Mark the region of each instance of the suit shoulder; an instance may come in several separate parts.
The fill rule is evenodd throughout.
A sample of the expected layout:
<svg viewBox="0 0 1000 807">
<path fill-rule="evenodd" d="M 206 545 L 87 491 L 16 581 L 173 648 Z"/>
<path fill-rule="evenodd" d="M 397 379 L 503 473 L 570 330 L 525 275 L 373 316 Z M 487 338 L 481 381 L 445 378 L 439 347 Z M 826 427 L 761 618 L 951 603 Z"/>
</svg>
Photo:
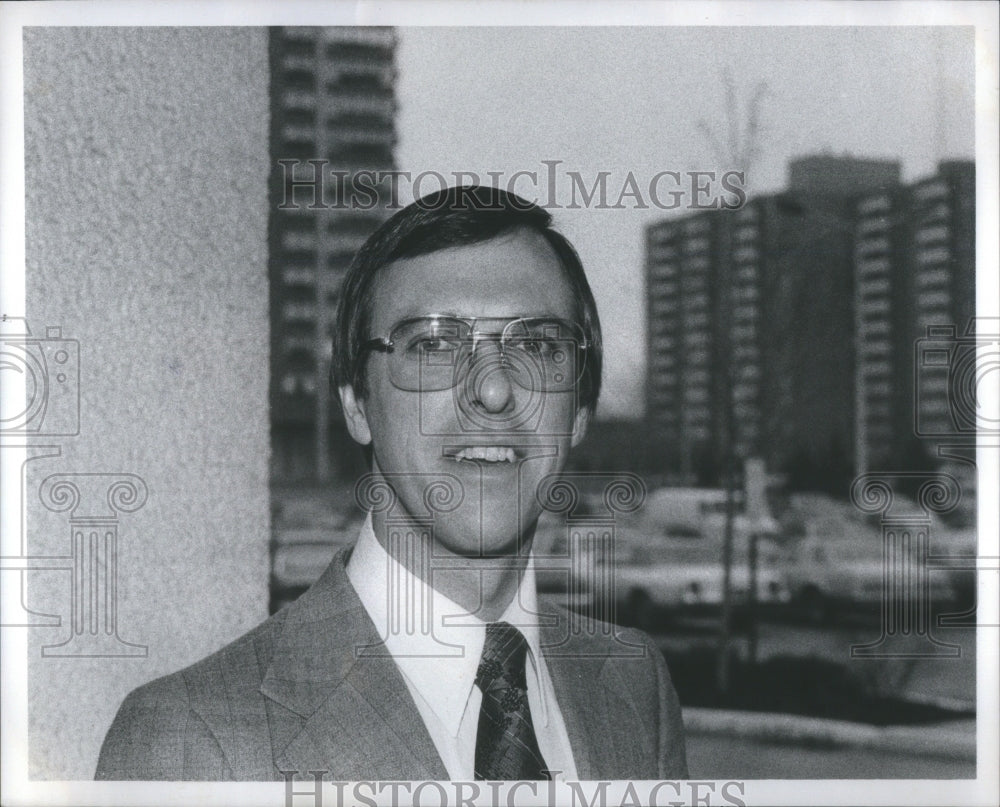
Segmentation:
<svg viewBox="0 0 1000 807">
<path fill-rule="evenodd" d="M 551 613 L 559 620 L 559 624 L 568 627 L 568 631 L 572 638 L 572 643 L 591 657 L 606 657 L 610 659 L 635 658 L 648 658 L 652 655 L 662 656 L 652 637 L 639 629 L 621 626 L 573 611 L 560 604 L 553 607 Z"/>
<path fill-rule="evenodd" d="M 196 700 L 200 691 L 207 687 L 211 689 L 224 679 L 230 685 L 259 686 L 271 654 L 275 638 L 284 623 L 287 611 L 280 611 L 241 636 L 211 654 L 164 678 L 178 677 L 182 679 L 192 697 Z"/>
<path fill-rule="evenodd" d="M 186 775 L 183 764 L 189 747 L 203 746 L 202 760 L 216 759 L 218 768 L 225 768 L 221 752 L 209 729 L 193 710 L 183 677 L 176 673 L 150 682 L 131 692 L 122 703 L 105 737 L 100 752 L 95 778 L 99 780 L 178 780 L 197 777 Z"/>
<path fill-rule="evenodd" d="M 227 778 L 225 756 L 218 740 L 221 728 L 233 720 L 233 709 L 254 708 L 274 633 L 285 618 L 279 613 L 211 655 L 180 670 L 149 682 L 133 690 L 122 703 L 102 745 L 96 779 L 150 779 Z M 203 775 L 191 775 L 191 771 L 176 767 L 193 756 L 203 759 Z"/>
<path fill-rule="evenodd" d="M 580 657 L 598 662 L 602 676 L 611 678 L 635 697 L 648 697 L 654 701 L 661 697 L 663 690 L 673 690 L 671 678 L 662 652 L 652 637 L 639 629 L 621 626 L 576 615 L 581 621 L 571 640 L 570 647 Z"/>
<path fill-rule="evenodd" d="M 205 657 L 181 669 L 140 686 L 127 697 L 125 703 L 131 702 L 136 705 L 161 705 L 182 702 L 188 707 L 197 709 L 202 695 L 210 693 L 224 683 L 230 686 L 258 687 L 271 652 L 275 634 L 284 622 L 285 612 L 283 611 L 270 617 L 246 633 Z"/>
</svg>

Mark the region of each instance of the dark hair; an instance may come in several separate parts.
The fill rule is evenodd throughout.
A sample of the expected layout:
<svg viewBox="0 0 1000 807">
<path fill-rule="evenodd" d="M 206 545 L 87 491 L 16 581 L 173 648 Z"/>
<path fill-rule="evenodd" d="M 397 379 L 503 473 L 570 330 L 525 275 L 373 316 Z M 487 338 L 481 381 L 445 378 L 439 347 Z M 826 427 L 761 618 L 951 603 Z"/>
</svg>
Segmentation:
<svg viewBox="0 0 1000 807">
<path fill-rule="evenodd" d="M 370 333 L 375 283 L 380 270 L 398 260 L 420 256 L 448 248 L 484 242 L 524 227 L 541 235 L 554 250 L 573 292 L 577 320 L 582 327 L 588 346 L 579 402 L 593 411 L 600 393 L 603 345 L 597 308 L 581 262 L 574 248 L 564 236 L 551 228 L 552 217 L 545 209 L 512 193 L 486 186 L 455 186 L 424 196 L 392 216 L 369 237 L 350 265 L 341 288 L 333 340 L 331 383 L 335 388 L 350 383 L 359 397 L 366 395 L 365 372 L 368 356 L 361 343 L 375 335 Z"/>
</svg>

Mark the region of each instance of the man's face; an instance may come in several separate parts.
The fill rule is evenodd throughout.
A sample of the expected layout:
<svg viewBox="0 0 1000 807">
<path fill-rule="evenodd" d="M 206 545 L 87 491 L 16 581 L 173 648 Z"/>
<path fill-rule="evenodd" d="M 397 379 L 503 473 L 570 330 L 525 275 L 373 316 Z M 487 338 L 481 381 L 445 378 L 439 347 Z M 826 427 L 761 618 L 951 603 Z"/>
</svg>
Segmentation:
<svg viewBox="0 0 1000 807">
<path fill-rule="evenodd" d="M 446 389 L 404 390 L 390 378 L 390 362 L 402 360 L 403 344 L 395 345 L 392 354 L 372 351 L 367 360 L 368 395 L 357 401 L 349 387 L 341 390 L 352 435 L 362 443 L 372 442 L 375 469 L 386 475 L 406 513 L 421 519 L 429 514 L 424 494 L 429 482 L 448 474 L 460 480 L 462 503 L 450 512 L 433 512 L 435 541 L 439 547 L 465 557 L 507 555 L 518 550 L 520 536 L 528 537 L 541 509 L 535 494 L 540 480 L 564 467 L 569 449 L 583 438 L 587 420 L 586 410 L 578 409 L 576 389 L 556 391 L 518 382 L 537 361 L 530 345 L 512 361 L 503 359 L 496 336 L 504 321 L 521 317 L 541 317 L 574 322 L 573 293 L 555 254 L 543 237 L 529 230 L 519 230 L 487 242 L 448 249 L 396 262 L 384 268 L 376 284 L 370 337 L 384 337 L 399 322 L 436 313 L 482 320 L 487 337 L 477 342 L 474 369 L 465 373 L 466 363 L 458 360 L 457 385 Z M 468 345 L 465 351 L 451 354 L 468 358 Z"/>
</svg>

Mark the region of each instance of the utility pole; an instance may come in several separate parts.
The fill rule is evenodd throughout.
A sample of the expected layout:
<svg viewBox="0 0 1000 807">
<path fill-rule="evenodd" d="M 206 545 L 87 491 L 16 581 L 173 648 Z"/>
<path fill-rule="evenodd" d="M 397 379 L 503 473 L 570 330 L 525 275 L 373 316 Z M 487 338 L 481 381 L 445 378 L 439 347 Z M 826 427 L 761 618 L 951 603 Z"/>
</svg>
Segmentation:
<svg viewBox="0 0 1000 807">
<path fill-rule="evenodd" d="M 723 358 L 722 449 L 724 460 L 724 483 L 726 490 L 725 522 L 723 542 L 723 596 L 719 632 L 716 679 L 719 692 L 725 696 L 730 687 L 730 653 L 733 604 L 732 577 L 737 471 L 736 441 L 738 425 L 734 406 L 733 325 L 732 313 L 735 307 L 732 271 L 733 229 L 725 210 L 718 224 L 720 242 L 718 272 L 725 297 L 720 309 L 724 325 L 716 331 L 721 334 L 721 354 Z M 768 86 L 763 82 L 757 83 L 746 107 L 745 126 L 741 128 L 741 118 L 735 83 L 728 69 L 723 74 L 726 96 L 726 142 L 724 147 L 710 125 L 700 120 L 697 128 L 704 134 L 723 170 L 739 170 L 748 176 L 752 167 L 759 157 L 760 109 Z"/>
</svg>

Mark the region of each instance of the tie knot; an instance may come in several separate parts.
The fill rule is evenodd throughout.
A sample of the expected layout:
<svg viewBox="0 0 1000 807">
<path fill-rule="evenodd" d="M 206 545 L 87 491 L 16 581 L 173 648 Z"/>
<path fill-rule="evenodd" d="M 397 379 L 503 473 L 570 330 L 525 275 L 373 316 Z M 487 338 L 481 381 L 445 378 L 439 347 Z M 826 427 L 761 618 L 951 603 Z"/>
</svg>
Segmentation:
<svg viewBox="0 0 1000 807">
<path fill-rule="evenodd" d="M 517 628 L 505 622 L 487 624 L 482 656 L 475 682 L 483 692 L 498 679 L 503 679 L 504 685 L 516 687 L 522 690 L 526 689 L 525 665 L 528 646 L 525 638 Z"/>
</svg>

